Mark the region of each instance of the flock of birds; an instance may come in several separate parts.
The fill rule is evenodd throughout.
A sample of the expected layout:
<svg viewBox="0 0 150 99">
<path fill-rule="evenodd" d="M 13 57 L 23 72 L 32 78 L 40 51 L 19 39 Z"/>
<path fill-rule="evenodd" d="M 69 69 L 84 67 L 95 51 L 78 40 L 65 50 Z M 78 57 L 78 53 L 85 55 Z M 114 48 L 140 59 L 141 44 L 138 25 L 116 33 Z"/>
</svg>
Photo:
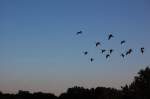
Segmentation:
<svg viewBox="0 0 150 99">
<path fill-rule="evenodd" d="M 108 49 L 110 50 L 104 49 L 100 49 L 102 54 L 104 54 L 107 60 L 109 58 L 114 51 L 114 49 Z M 119 55 L 123 58 L 126 58 L 124 57 L 132 53 L 133 51 L 134 50 L 130 48 L 125 52 L 124 52 Z M 115 37 L 114 36 L 112 33 L 109 33 L 107 39 L 108 40 L 110 40 Z M 96 47 L 101 46 L 101 42 L 97 41 L 99 42 L 95 42 L 95 45 Z M 140 50 L 140 51 L 143 55 L 145 48 L 143 47 L 141 47 Z M 119 44 L 124 45 L 126 42 L 126 40 L 123 40 L 119 42 L 121 43 Z M 80 32 L 76 32 L 76 35 L 80 35 L 84 32 L 82 31 L 78 31 Z M 85 55 L 88 55 L 88 51 L 83 51 L 84 56 Z M 90 61 L 93 62 L 94 60 L 93 56 L 92 58 L 91 56 Z"/>
</svg>

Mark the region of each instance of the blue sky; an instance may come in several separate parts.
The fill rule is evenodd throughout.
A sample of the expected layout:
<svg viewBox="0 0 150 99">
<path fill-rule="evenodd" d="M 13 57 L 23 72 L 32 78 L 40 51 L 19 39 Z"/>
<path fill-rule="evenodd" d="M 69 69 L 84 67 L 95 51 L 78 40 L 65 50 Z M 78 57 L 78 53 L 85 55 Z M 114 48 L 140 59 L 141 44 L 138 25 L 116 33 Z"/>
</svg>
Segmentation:
<svg viewBox="0 0 150 99">
<path fill-rule="evenodd" d="M 104 86 L 120 88 L 120 86 L 131 82 L 136 74 L 141 68 L 145 68 L 149 63 L 150 54 L 149 50 L 150 24 L 150 0 L 12 0 L 0 0 L 0 80 L 0 90 L 6 92 L 16 92 L 21 89 L 23 90 L 38 91 L 50 92 L 58 94 L 64 92 L 69 87 L 76 85 L 83 86 L 89 88 L 99 86 Z M 106 60 L 104 56 L 101 55 L 99 49 L 94 46 L 96 41 L 102 41 L 102 48 L 114 48 L 115 50 L 110 59 Z M 124 59 L 120 58 L 120 53 L 128 48 L 134 48 L 134 53 Z M 106 33 L 112 32 L 115 37 L 108 42 Z M 143 56 L 139 51 L 139 48 L 143 46 L 145 47 L 145 52 Z M 120 41 L 125 39 L 128 42 L 123 46 L 119 45 Z M 89 53 L 86 57 L 81 52 L 88 49 Z M 76 32 L 81 30 L 84 31 L 82 35 L 77 36 Z M 91 57 L 94 57 L 94 63 L 89 61 Z"/>
</svg>

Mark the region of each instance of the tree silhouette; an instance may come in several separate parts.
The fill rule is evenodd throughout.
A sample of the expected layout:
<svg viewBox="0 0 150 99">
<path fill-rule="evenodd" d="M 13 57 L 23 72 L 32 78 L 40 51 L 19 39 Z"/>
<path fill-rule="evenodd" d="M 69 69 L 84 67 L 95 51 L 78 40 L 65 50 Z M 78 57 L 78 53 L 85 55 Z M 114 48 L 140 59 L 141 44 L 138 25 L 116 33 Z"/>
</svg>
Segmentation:
<svg viewBox="0 0 150 99">
<path fill-rule="evenodd" d="M 150 99 L 150 68 L 148 67 L 146 67 L 145 70 L 141 70 L 138 72 L 138 76 L 136 76 L 135 75 L 134 80 L 128 87 L 127 85 L 124 87 L 122 87 L 123 89 L 124 94 L 128 97 L 136 99 Z"/>
<path fill-rule="evenodd" d="M 120 99 L 121 97 L 121 91 L 118 90 L 113 88 L 99 87 L 98 86 L 95 90 L 95 95 L 96 99 Z"/>
<path fill-rule="evenodd" d="M 138 75 L 134 77 L 134 79 L 132 83 L 128 85 L 126 84 L 125 86 L 121 87 L 123 89 L 119 90 L 114 88 L 100 87 L 88 89 L 88 88 L 81 87 L 75 86 L 71 88 L 67 88 L 69 89 L 64 93 L 63 93 L 58 97 L 53 94 L 49 93 L 35 92 L 37 93 L 30 93 L 29 91 L 25 91 L 19 90 L 17 94 L 5 94 L 0 91 L 0 99 L 150 99 L 150 68 L 148 67 L 147 66 L 144 70 L 140 70 L 138 73 Z"/>
<path fill-rule="evenodd" d="M 67 92 L 62 94 L 61 94 L 59 98 L 62 99 L 92 99 L 93 98 L 94 99 L 90 93 L 90 90 L 88 89 L 86 89 L 82 87 L 80 87 L 76 86 L 72 88 L 68 88 Z"/>
<path fill-rule="evenodd" d="M 54 94 L 48 93 L 36 92 L 38 93 L 34 93 L 33 95 L 35 99 L 57 99 L 57 98 Z"/>
</svg>

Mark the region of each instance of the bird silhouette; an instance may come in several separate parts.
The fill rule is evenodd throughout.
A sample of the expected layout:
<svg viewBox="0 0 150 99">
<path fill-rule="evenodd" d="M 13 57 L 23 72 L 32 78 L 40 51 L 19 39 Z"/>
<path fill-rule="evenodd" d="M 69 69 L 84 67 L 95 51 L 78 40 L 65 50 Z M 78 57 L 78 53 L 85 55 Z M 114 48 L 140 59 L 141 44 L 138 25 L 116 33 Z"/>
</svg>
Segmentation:
<svg viewBox="0 0 150 99">
<path fill-rule="evenodd" d="M 127 41 L 123 40 L 120 42 L 121 45 L 125 43 Z"/>
<path fill-rule="evenodd" d="M 127 51 L 126 54 L 127 55 L 130 53 Z"/>
<path fill-rule="evenodd" d="M 75 34 L 78 35 L 82 34 L 82 31 L 80 31 Z"/>
<path fill-rule="evenodd" d="M 112 34 L 109 34 L 108 36 L 108 40 L 109 40 L 114 37 Z"/>
<path fill-rule="evenodd" d="M 141 52 L 143 55 L 144 51 L 144 47 L 141 48 Z"/>
<path fill-rule="evenodd" d="M 86 51 L 83 52 L 85 56 L 86 55 L 89 53 Z"/>
<path fill-rule="evenodd" d="M 107 59 L 110 58 L 112 54 L 114 51 L 117 52 L 117 49 L 114 50 L 113 48 L 107 49 L 103 48 L 101 49 L 100 47 L 100 52 L 103 53 L 101 54 L 105 56 L 103 57 Z M 130 48 L 128 49 L 124 52 L 119 53 L 120 57 L 124 58 L 130 54 L 133 53 L 133 49 Z M 99 41 L 96 41 L 93 45 L 97 47 L 99 50 L 99 45 L 101 47 L 102 44 L 103 46 L 103 42 Z M 109 34 L 105 37 L 107 37 L 106 40 L 109 39 L 107 40 L 112 40 L 110 39 L 114 38 L 114 34 L 112 33 L 107 33 Z M 145 50 L 145 49 L 146 48 L 142 47 L 139 49 L 141 54 L 144 54 Z M 126 43 L 126 40 L 120 40 L 119 44 L 120 42 L 120 45 L 122 45 Z M 83 53 L 83 55 L 87 55 L 90 53 L 86 50 L 84 50 Z M 91 57 L 89 59 L 90 63 L 91 62 L 95 61 L 95 58 Z M 84 32 L 80 30 L 81 31 L 76 32 L 76 35 L 80 35 Z"/>
<path fill-rule="evenodd" d="M 102 44 L 100 42 L 96 42 L 96 47 L 97 47 Z"/>
<path fill-rule="evenodd" d="M 111 56 L 108 54 L 106 55 L 106 59 Z"/>
<path fill-rule="evenodd" d="M 90 58 L 90 61 L 93 62 L 94 60 L 94 58 Z"/>
<path fill-rule="evenodd" d="M 130 48 L 126 53 L 126 55 L 130 54 L 132 54 L 130 53 L 134 51 Z"/>
<path fill-rule="evenodd" d="M 112 49 L 110 49 L 109 51 L 110 55 L 114 50 Z"/>
<path fill-rule="evenodd" d="M 101 49 L 102 55 L 106 50 L 105 49 Z"/>
<path fill-rule="evenodd" d="M 123 59 L 125 56 L 122 52 L 121 55 Z"/>
</svg>

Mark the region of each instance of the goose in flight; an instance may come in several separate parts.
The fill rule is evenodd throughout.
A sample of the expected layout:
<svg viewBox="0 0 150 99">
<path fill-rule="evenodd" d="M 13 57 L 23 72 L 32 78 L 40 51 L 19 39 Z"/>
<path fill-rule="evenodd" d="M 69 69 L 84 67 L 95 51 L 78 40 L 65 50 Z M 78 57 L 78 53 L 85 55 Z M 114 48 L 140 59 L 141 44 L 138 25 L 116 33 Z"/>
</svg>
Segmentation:
<svg viewBox="0 0 150 99">
<path fill-rule="evenodd" d="M 109 51 L 110 55 L 114 50 L 112 49 L 110 49 Z"/>
<path fill-rule="evenodd" d="M 105 49 L 101 49 L 102 55 L 106 50 Z"/>
<path fill-rule="evenodd" d="M 96 42 L 96 47 L 97 47 L 102 44 L 100 42 Z"/>
<path fill-rule="evenodd" d="M 125 56 L 122 52 L 121 55 L 123 59 Z"/>
<path fill-rule="evenodd" d="M 120 42 L 121 45 L 125 43 L 127 41 L 123 40 Z"/>
<path fill-rule="evenodd" d="M 86 51 L 83 52 L 85 56 L 86 55 L 89 53 Z"/>
<path fill-rule="evenodd" d="M 90 58 L 90 61 L 93 62 L 94 60 L 94 58 Z"/>
<path fill-rule="evenodd" d="M 108 54 L 106 55 L 106 59 L 111 56 Z"/>
<path fill-rule="evenodd" d="M 79 35 L 83 33 L 84 32 L 80 31 L 75 34 L 78 35 Z"/>
<path fill-rule="evenodd" d="M 108 40 L 109 40 L 114 37 L 112 34 L 109 34 L 108 36 Z"/>
<path fill-rule="evenodd" d="M 132 48 L 131 50 L 130 48 L 126 53 L 126 55 L 131 54 L 131 52 L 133 52 Z"/>
<path fill-rule="evenodd" d="M 144 51 L 144 47 L 141 48 L 141 52 L 143 55 Z"/>
</svg>

